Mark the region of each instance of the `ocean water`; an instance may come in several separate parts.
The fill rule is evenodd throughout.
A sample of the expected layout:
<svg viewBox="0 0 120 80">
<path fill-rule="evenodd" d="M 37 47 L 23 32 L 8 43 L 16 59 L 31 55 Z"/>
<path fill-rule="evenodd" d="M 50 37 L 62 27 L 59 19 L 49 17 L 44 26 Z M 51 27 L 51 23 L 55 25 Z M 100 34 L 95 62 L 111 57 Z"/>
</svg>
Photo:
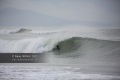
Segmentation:
<svg viewBox="0 0 120 80">
<path fill-rule="evenodd" d="M 73 67 L 57 66 L 23 66 L 25 67 L 21 66 L 0 66 L 0 80 L 120 80 L 120 76 L 116 75 L 118 76 L 114 75 L 108 75 L 95 73 L 97 74 L 93 73 L 92 74 L 90 73 L 82 72 L 82 69 L 80 68 Z"/>
<path fill-rule="evenodd" d="M 30 29 L 21 28 L 17 29 L 0 29 L 0 52 L 5 54 L 6 53 L 38 53 L 42 54 L 46 53 L 48 54 L 46 58 L 47 62 L 47 63 L 41 65 L 41 63 L 37 64 L 22 64 L 21 62 L 21 66 L 18 66 L 18 64 L 0 64 L 0 80 L 120 80 L 120 29 L 86 29 L 82 28 L 76 29 L 50 29 L 52 30 L 44 29 L 36 29 Z M 30 66 L 33 65 L 35 66 Z"/>
</svg>

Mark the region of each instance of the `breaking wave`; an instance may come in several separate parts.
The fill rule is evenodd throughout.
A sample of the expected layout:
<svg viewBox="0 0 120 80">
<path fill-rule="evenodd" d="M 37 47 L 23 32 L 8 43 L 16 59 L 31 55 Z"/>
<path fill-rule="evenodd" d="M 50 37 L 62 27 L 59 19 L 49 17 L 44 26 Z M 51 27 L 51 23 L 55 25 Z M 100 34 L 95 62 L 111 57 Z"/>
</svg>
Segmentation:
<svg viewBox="0 0 120 80">
<path fill-rule="evenodd" d="M 0 30 L 0 34 L 8 34 L 21 33 L 31 31 L 30 29 L 19 28 L 17 29 L 2 29 Z"/>
<path fill-rule="evenodd" d="M 7 53 L 5 52 L 10 53 L 44 53 L 50 51 L 57 53 L 59 53 L 65 55 L 74 56 L 78 56 L 84 54 L 94 54 L 98 53 L 96 54 L 101 55 L 103 54 L 106 55 L 110 53 L 114 55 L 114 53 L 120 55 L 120 41 L 113 41 L 105 40 L 101 40 L 90 38 L 75 37 L 71 37 L 71 38 L 62 39 L 54 38 L 36 38 L 30 39 L 14 40 L 11 41 L 7 40 L 0 40 L 0 52 Z"/>
</svg>

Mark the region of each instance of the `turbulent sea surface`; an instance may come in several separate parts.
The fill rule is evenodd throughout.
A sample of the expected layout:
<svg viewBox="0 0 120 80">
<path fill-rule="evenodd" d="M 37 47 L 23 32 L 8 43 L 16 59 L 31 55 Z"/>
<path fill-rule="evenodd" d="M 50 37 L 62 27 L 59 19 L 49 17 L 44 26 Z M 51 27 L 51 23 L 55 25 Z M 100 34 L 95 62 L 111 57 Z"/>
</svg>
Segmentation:
<svg viewBox="0 0 120 80">
<path fill-rule="evenodd" d="M 42 54 L 47 53 L 48 55 L 46 59 L 47 60 L 49 62 L 41 65 L 41 63 L 37 64 L 21 64 L 21 66 L 14 64 L 1 64 L 0 69 L 0 80 L 120 80 L 120 29 L 71 29 L 51 30 L 36 30 L 20 28 L 21 29 L 0 29 L 0 52 L 5 54 L 6 53 L 38 53 Z"/>
</svg>

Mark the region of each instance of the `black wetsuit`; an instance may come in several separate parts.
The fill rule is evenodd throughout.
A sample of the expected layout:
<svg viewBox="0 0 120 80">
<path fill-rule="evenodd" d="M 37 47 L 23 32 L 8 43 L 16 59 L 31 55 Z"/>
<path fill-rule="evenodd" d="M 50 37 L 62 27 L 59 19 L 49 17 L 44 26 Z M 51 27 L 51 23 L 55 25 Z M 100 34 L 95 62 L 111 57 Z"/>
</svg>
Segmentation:
<svg viewBox="0 0 120 80">
<path fill-rule="evenodd" d="M 60 49 L 59 45 L 56 46 L 57 50 L 61 50 Z"/>
</svg>

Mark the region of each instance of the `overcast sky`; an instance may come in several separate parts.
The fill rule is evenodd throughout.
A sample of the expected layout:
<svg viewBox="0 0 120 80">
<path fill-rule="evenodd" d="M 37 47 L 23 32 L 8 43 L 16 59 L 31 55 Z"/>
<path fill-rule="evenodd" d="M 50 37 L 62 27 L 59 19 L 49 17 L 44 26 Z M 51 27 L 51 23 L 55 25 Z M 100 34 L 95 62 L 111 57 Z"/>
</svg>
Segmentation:
<svg viewBox="0 0 120 80">
<path fill-rule="evenodd" d="M 98 26 L 109 27 L 120 27 L 120 0 L 0 0 L 0 26 L 56 26 L 75 25 L 82 25 L 100 27 Z"/>
</svg>

